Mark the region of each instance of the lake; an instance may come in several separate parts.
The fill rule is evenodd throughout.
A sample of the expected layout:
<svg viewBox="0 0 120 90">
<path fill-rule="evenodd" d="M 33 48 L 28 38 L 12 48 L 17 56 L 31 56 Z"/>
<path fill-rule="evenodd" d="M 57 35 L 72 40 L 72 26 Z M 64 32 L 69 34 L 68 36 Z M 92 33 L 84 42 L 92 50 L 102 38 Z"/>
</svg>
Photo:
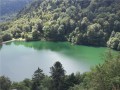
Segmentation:
<svg viewBox="0 0 120 90">
<path fill-rule="evenodd" d="M 91 47 L 85 46 L 79 45 L 81 46 L 76 45 L 72 45 L 68 42 L 50 42 L 40 41 L 38 42 L 13 42 L 5 44 L 1 46 L 0 47 L 0 75 L 4 75 L 8 77 L 13 81 L 21 81 L 26 78 L 30 78 L 31 79 L 34 72 L 38 67 L 42 69 L 45 74 L 50 75 L 50 68 L 56 61 L 60 61 L 66 71 L 66 74 L 71 74 L 72 72 L 77 73 L 75 72 L 79 72 L 81 73 L 89 71 L 91 67 L 92 67 L 99 64 L 105 62 L 100 58 L 102 58 L 101 55 L 105 53 L 108 49 L 109 48 L 101 47 Z"/>
</svg>

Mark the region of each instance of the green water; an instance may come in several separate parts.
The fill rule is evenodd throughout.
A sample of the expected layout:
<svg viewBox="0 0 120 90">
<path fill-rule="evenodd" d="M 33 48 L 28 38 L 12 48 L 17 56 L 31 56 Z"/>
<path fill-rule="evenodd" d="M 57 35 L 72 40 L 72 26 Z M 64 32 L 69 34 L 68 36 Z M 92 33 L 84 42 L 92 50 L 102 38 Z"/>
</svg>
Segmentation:
<svg viewBox="0 0 120 90">
<path fill-rule="evenodd" d="M 50 68 L 56 61 L 60 61 L 66 71 L 66 74 L 69 74 L 73 72 L 75 73 L 78 72 L 82 73 L 90 70 L 90 68 L 96 65 L 105 62 L 100 58 L 102 58 L 102 54 L 104 54 L 108 49 L 109 48 L 101 47 L 91 47 L 85 46 L 71 45 L 70 43 L 66 42 L 13 42 L 11 43 L 5 44 L 1 46 L 0 47 L 0 66 L 1 70 L 0 71 L 0 75 L 4 75 L 10 77 L 11 80 L 16 81 L 20 81 L 26 78 L 31 78 L 31 77 L 36 69 L 39 67 L 43 70 L 45 74 L 50 75 Z"/>
</svg>

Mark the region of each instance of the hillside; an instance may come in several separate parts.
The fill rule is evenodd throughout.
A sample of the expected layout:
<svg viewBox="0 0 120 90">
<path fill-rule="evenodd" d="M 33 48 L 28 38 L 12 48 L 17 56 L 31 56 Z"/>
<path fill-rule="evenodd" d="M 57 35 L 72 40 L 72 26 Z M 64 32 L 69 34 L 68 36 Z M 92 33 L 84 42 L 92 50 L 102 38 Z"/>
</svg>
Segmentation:
<svg viewBox="0 0 120 90">
<path fill-rule="evenodd" d="M 32 0 L 0 0 L 0 18 L 1 16 L 0 20 L 2 21 L 6 20 L 11 19 L 12 16 L 16 16 L 14 15 L 24 7 L 27 5 L 25 4 L 27 4 Z"/>
<path fill-rule="evenodd" d="M 17 19 L 14 20 L 10 22 L 0 24 L 1 37 L 1 41 L 6 41 L 13 38 L 19 38 L 21 37 L 26 39 L 26 41 L 37 40 L 41 40 L 62 41 L 68 41 L 74 44 L 84 45 L 101 46 L 107 46 L 111 48 L 116 50 L 120 50 L 120 0 L 36 0 L 27 6 L 17 14 Z"/>
</svg>

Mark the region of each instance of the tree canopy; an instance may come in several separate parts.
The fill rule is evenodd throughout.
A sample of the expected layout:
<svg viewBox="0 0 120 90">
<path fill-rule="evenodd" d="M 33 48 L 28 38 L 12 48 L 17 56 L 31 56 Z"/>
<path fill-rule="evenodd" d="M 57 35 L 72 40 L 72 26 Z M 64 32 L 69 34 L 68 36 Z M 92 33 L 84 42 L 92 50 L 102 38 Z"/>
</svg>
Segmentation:
<svg viewBox="0 0 120 90">
<path fill-rule="evenodd" d="M 42 40 L 61 41 L 68 41 L 74 44 L 79 44 L 97 46 L 107 46 L 116 50 L 120 50 L 118 41 L 119 42 L 116 38 L 116 35 L 111 37 L 113 30 L 116 34 L 120 32 L 120 0 L 35 0 L 29 5 L 24 8 L 19 12 L 14 20 L 0 24 L 0 31 L 2 31 L 2 36 L 3 38 L 5 34 L 10 34 L 12 38 L 19 38 L 21 37 L 26 39 L 26 41 L 37 40 Z M 4 41 L 7 39 L 3 40 Z"/>
</svg>

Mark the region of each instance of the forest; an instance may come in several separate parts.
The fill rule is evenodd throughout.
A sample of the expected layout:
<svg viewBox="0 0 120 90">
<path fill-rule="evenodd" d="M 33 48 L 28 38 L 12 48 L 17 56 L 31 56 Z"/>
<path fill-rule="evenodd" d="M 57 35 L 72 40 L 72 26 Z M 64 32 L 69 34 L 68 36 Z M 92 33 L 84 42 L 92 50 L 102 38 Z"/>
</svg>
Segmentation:
<svg viewBox="0 0 120 90">
<path fill-rule="evenodd" d="M 83 45 L 92 46 L 106 46 L 115 50 L 120 50 L 120 0 L 35 0 L 20 11 L 14 19 L 10 21 L 6 22 L 0 23 L 0 42 L 8 41 L 8 40 L 21 38 L 26 40 L 27 41 L 37 41 L 41 40 L 52 41 L 68 41 L 72 43 L 73 44 Z"/>
<path fill-rule="evenodd" d="M 120 51 L 120 0 L 35 0 L 30 4 L 29 4 L 17 13 L 17 15 L 11 20 L 4 22 L 0 22 L 0 44 L 7 41 L 15 39 L 21 39 L 27 41 L 25 42 L 36 41 L 52 41 L 56 42 L 63 41 L 71 42 L 71 44 L 91 46 L 100 47 L 108 47 L 115 50 Z M 120 90 L 120 53 L 116 54 L 114 54 L 110 51 L 102 56 L 102 60 L 106 61 L 102 64 L 97 65 L 91 68 L 92 69 L 88 72 L 80 73 L 81 72 L 72 73 L 68 75 L 65 73 L 67 72 L 61 62 L 58 61 L 54 63 L 54 65 L 50 67 L 50 75 L 45 75 L 44 71 L 39 67 L 35 69 L 37 69 L 29 79 L 27 78 L 22 81 L 18 82 L 11 81 L 9 77 L 4 76 L 0 76 L 0 90 Z"/>
<path fill-rule="evenodd" d="M 0 90 L 120 90 L 120 54 L 114 55 L 110 51 L 103 55 L 103 60 L 104 58 L 105 62 L 106 63 L 100 64 L 92 68 L 90 72 L 82 73 L 82 74 L 78 72 L 76 73 L 77 74 L 73 73 L 69 75 L 66 75 L 66 72 L 68 72 L 64 70 L 64 66 L 58 61 L 51 67 L 50 68 L 50 76 L 44 74 L 44 71 L 39 68 L 39 66 L 37 70 L 36 70 L 32 76 L 32 79 L 27 79 L 27 78 L 20 82 L 11 82 L 9 78 L 4 76 L 0 76 Z"/>
</svg>

